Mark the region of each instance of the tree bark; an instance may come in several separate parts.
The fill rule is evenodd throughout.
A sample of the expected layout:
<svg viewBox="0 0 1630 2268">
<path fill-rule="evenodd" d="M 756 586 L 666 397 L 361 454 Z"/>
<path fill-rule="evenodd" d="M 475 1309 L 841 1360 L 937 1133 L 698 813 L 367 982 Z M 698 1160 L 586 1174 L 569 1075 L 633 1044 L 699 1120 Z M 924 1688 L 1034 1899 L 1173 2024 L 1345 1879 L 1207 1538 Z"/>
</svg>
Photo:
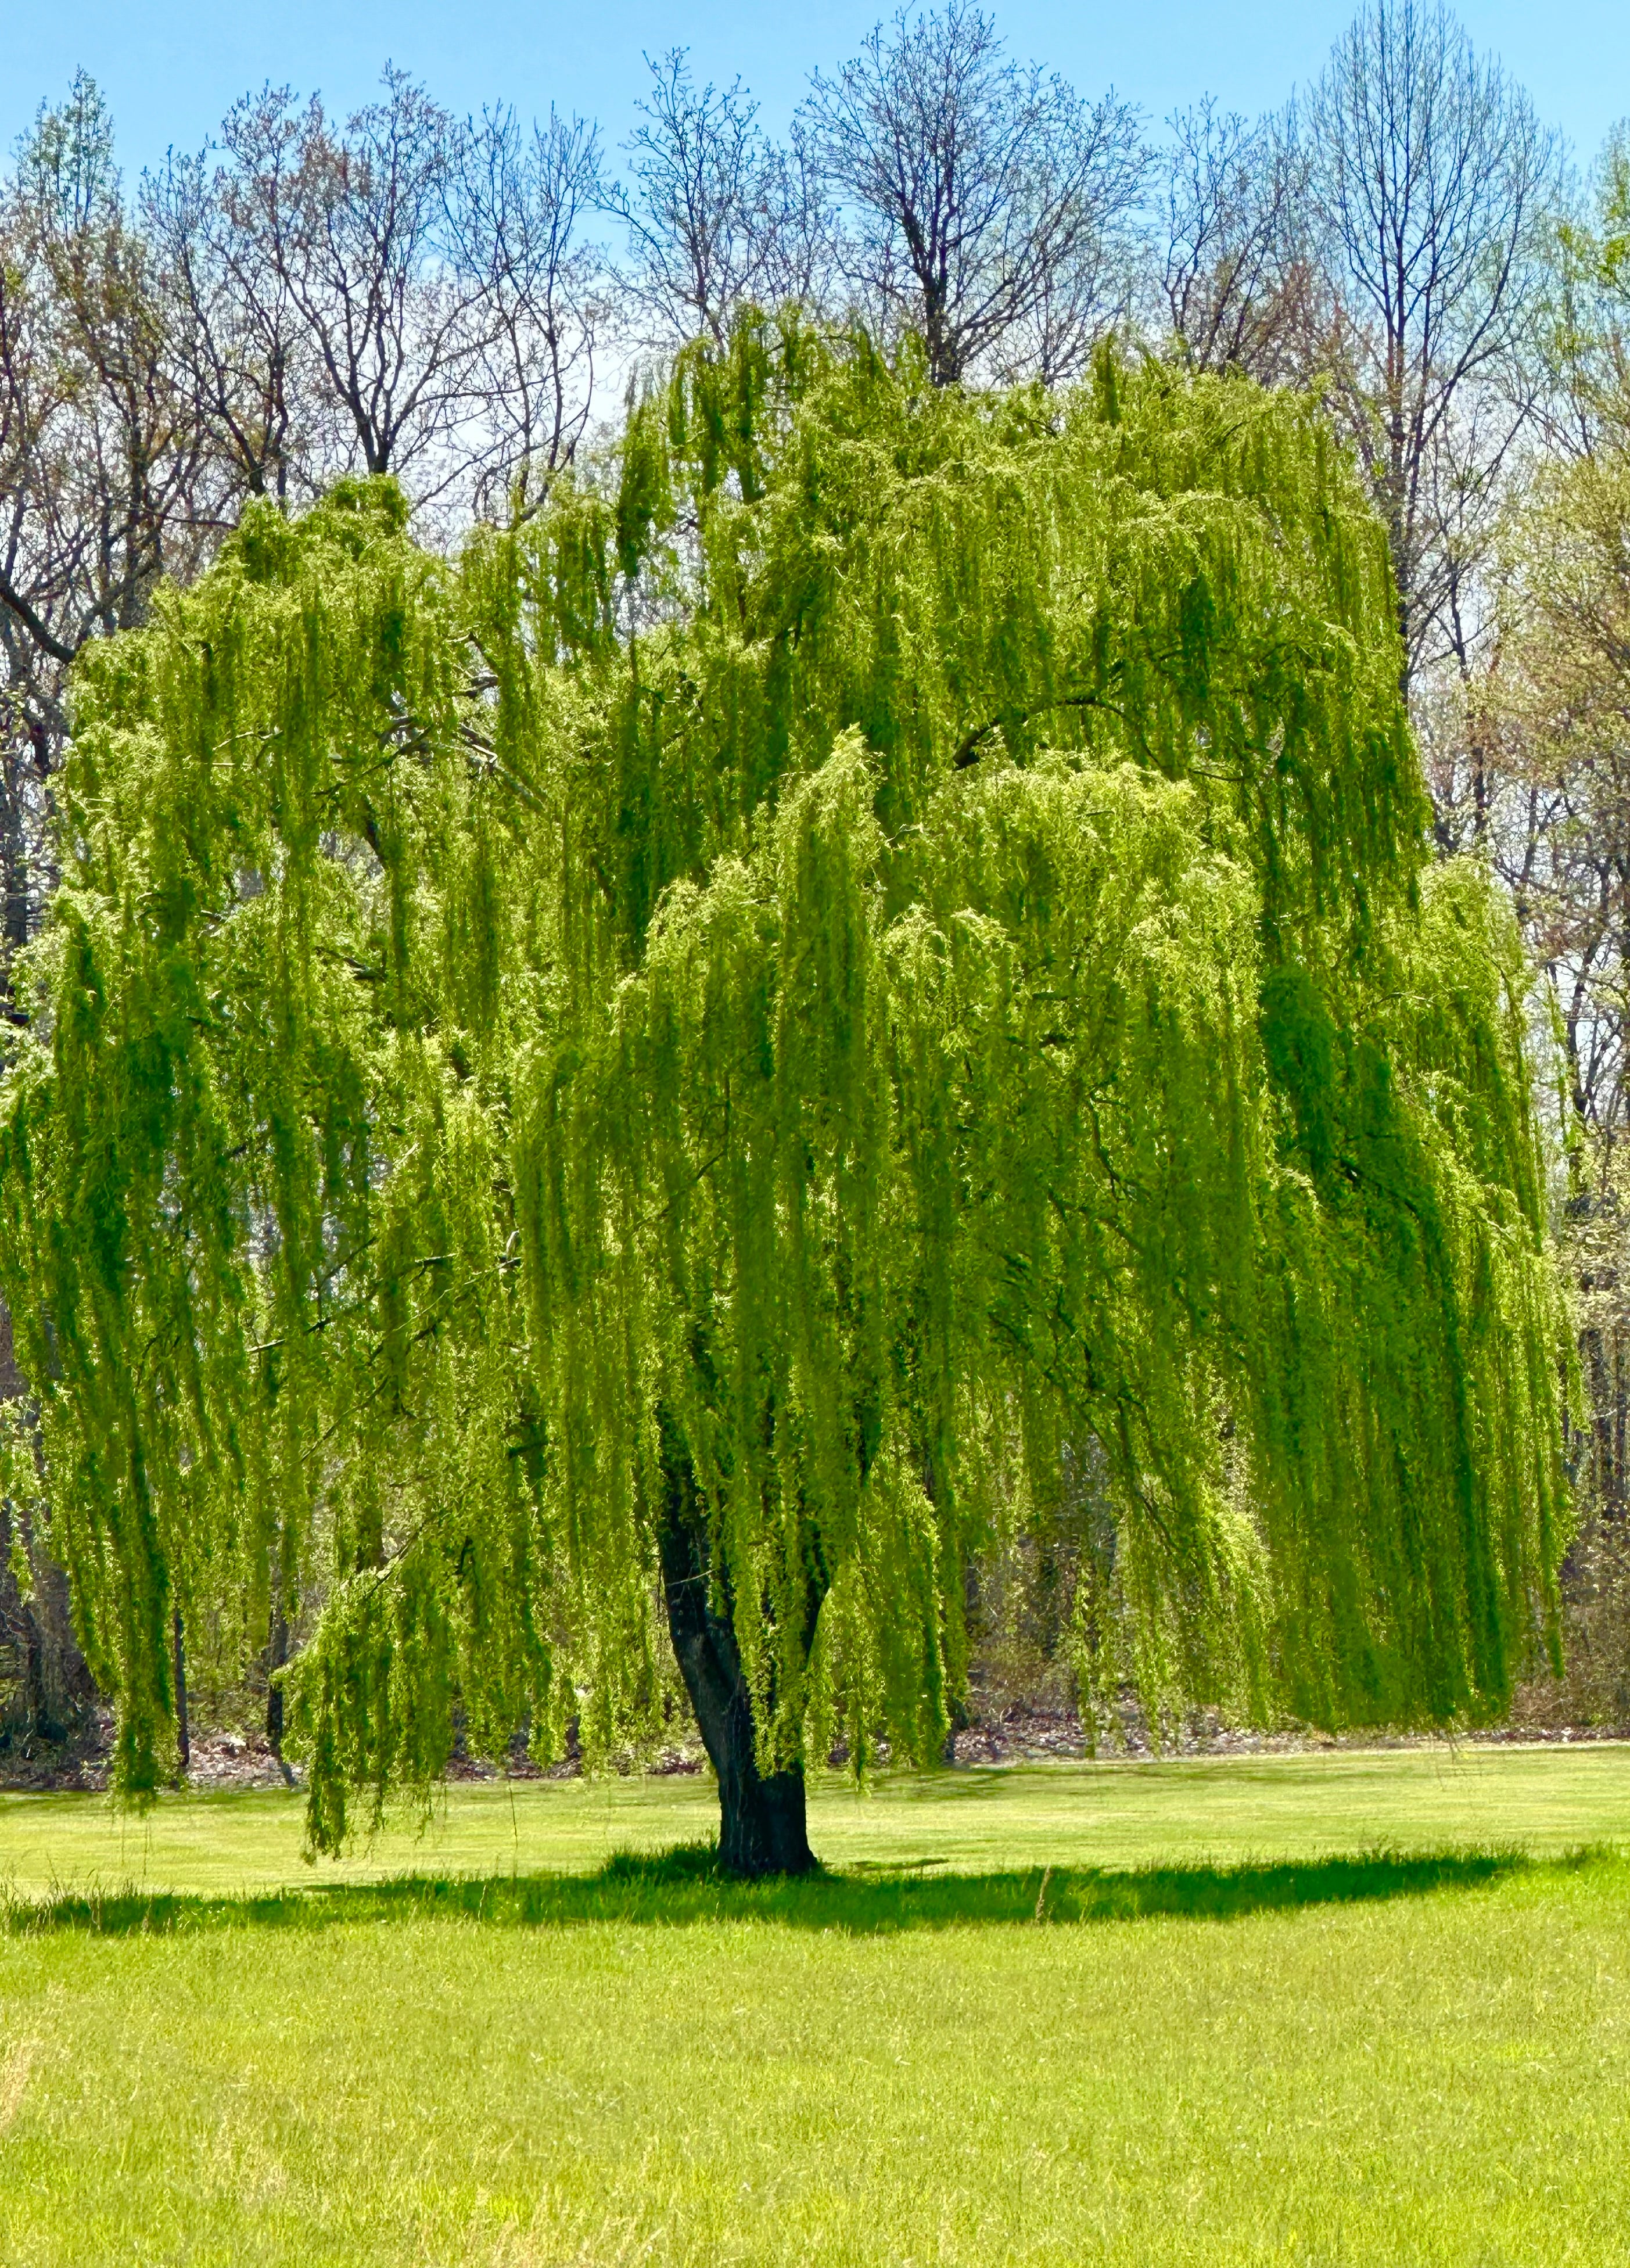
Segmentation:
<svg viewBox="0 0 1630 2268">
<path fill-rule="evenodd" d="M 174 1610 L 173 1624 L 175 1709 L 178 1756 L 180 1771 L 184 1774 L 189 1767 L 190 1748 L 185 1665 L 185 1652 L 182 1618 L 179 1608 Z"/>
<path fill-rule="evenodd" d="M 766 1777 L 758 1770 L 752 1700 L 730 1620 L 713 1611 L 705 1519 L 689 1458 L 672 1445 L 664 1455 L 660 1550 L 665 1602 L 673 1649 L 717 1779 L 721 1815 L 719 1860 L 725 1872 L 745 1877 L 807 1873 L 818 1865 L 808 1842 L 805 1788 L 801 1764 Z"/>
<path fill-rule="evenodd" d="M 289 1656 L 289 1625 L 280 1602 L 273 1606 L 269 1625 L 268 1656 L 268 1690 L 265 1729 L 268 1749 L 276 1762 L 285 1784 L 293 1786 L 294 1775 L 283 1753 L 286 1697 L 276 1674 L 286 1665 Z"/>
<path fill-rule="evenodd" d="M 77 1732 L 94 1697 L 94 1689 L 74 1633 L 67 1579 L 35 1543 L 27 1511 L 0 1506 L 0 1642 L 15 1645 L 20 1661 L 21 1677 L 0 1728 L 0 1741 L 59 1742 Z M 0 1402 L 20 1398 L 28 1389 L 15 1363 L 11 1317 L 0 1301 Z M 31 1568 L 33 1596 L 26 1602 L 19 1595 L 10 1562 L 15 1518 L 16 1539 Z"/>
</svg>

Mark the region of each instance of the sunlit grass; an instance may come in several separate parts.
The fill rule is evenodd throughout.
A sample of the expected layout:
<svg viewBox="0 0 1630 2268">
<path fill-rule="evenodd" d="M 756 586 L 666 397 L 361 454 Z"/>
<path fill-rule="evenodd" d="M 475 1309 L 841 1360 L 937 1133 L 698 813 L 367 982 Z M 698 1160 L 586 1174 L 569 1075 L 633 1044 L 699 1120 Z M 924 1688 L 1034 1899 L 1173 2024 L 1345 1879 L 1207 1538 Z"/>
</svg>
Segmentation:
<svg viewBox="0 0 1630 2268">
<path fill-rule="evenodd" d="M 711 1826 L 710 1792 L 694 1782 L 519 1788 L 456 1792 L 422 1842 L 398 1831 L 333 1872 L 300 1864 L 298 1804 L 277 1794 L 173 1800 L 136 1828 L 83 1798 L 0 1805 L 0 1875 L 12 1883 L 0 1950 L 0 2260 L 40 2264 L 503 2264 L 583 2263 L 1622 2262 L 1630 2216 L 1630 1750 L 1329 1757 L 945 1776 L 819 1797 L 813 1837 L 831 1872 L 804 1884 L 726 1884 L 699 1849 L 611 1859 L 695 1841 Z"/>
<path fill-rule="evenodd" d="M 1116 1867 L 1293 1858 L 1376 1849 L 1448 1850 L 1513 1844 L 1537 1856 L 1630 1837 L 1630 1747 L 1591 1743 L 1572 1748 L 1456 1748 L 980 1770 L 879 1778 L 863 1793 L 834 1772 L 811 1800 L 811 1842 L 828 1867 L 928 1861 L 966 1872 L 1066 1863 Z M 594 1870 L 613 1854 L 705 1839 L 717 1832 L 717 1800 L 709 1779 L 686 1777 L 453 1786 L 423 1822 L 398 1817 L 337 1866 L 301 1864 L 301 1799 L 279 1791 L 167 1796 L 147 1815 L 116 1813 L 103 1797 L 0 1795 L 0 1887 L 25 1896 L 94 1883 L 224 1892 L 422 1873 L 476 1874 Z"/>
</svg>

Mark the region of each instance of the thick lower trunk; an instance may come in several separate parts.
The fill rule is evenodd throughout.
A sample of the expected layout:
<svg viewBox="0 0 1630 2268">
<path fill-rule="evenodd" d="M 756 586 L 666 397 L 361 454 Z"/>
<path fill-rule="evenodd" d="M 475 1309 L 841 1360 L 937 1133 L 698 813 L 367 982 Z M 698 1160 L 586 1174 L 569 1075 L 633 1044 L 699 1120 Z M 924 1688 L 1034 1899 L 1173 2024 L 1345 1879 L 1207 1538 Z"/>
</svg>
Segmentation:
<svg viewBox="0 0 1630 2268">
<path fill-rule="evenodd" d="M 801 1764 L 762 1779 L 752 1763 L 750 1742 L 745 1773 L 733 1787 L 720 1775 L 721 1825 L 720 1863 L 725 1872 L 748 1878 L 771 1874 L 801 1874 L 813 1870 L 818 1863 L 808 1842 L 805 1788 Z"/>
<path fill-rule="evenodd" d="M 767 1776 L 760 1773 L 756 1756 L 752 1700 L 730 1623 L 712 1609 L 706 1557 L 706 1523 L 687 1460 L 676 1454 L 666 1464 L 661 1556 L 667 1616 L 675 1654 L 717 1779 L 721 1811 L 720 1863 L 727 1872 L 744 1876 L 806 1873 L 817 1866 L 807 1838 L 805 1790 L 801 1764 Z"/>
</svg>

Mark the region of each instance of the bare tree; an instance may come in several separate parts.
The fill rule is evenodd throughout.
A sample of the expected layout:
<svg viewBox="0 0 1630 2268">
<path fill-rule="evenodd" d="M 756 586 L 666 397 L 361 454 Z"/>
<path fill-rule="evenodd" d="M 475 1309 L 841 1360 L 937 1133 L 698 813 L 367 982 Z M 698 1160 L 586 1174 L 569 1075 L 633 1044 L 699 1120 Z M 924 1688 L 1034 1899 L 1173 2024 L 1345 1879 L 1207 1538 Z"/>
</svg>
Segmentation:
<svg viewBox="0 0 1630 2268">
<path fill-rule="evenodd" d="M 1613 128 L 1584 183 L 1584 193 L 1560 212 L 1553 239 L 1552 289 L 1546 337 L 1544 411 L 1547 440 L 1563 456 L 1588 456 L 1604 448 L 1630 446 L 1630 119 Z"/>
<path fill-rule="evenodd" d="M 990 19 L 965 0 L 949 0 L 945 9 L 879 25 L 834 79 L 816 72 L 803 116 L 809 139 L 843 205 L 842 264 L 863 304 L 885 328 L 919 330 L 936 385 L 981 375 L 1065 380 L 1083 367 L 1097 338 L 1122 313 L 1128 291 L 1127 254 L 1147 166 L 1135 112 L 1110 94 L 1095 106 L 1080 99 L 1061 78 L 1010 62 Z"/>
<path fill-rule="evenodd" d="M 1298 381 L 1305 373 L 1311 336 L 1323 328 L 1315 311 L 1318 286 L 1298 245 L 1303 155 L 1280 118 L 1251 122 L 1207 99 L 1168 121 L 1171 140 L 1160 158 L 1165 180 L 1157 202 L 1159 320 L 1189 367 L 1198 371 L 1237 369 L 1269 384 Z"/>
<path fill-rule="evenodd" d="M 613 185 L 606 202 L 627 232 L 630 261 L 621 278 L 642 343 L 664 348 L 704 334 L 722 343 L 734 313 L 744 305 L 775 306 L 789 298 L 823 306 L 830 298 L 835 269 L 834 216 L 808 136 L 797 126 L 789 149 L 774 144 L 759 124 L 758 107 L 738 78 L 726 88 L 695 85 L 684 48 L 646 61 L 653 84 L 638 107 L 641 122 L 627 145 L 632 183 Z"/>
<path fill-rule="evenodd" d="M 345 470 L 409 474 L 418 502 L 440 504 L 443 518 L 537 508 L 554 472 L 571 460 L 586 423 L 593 387 L 595 334 L 604 316 L 598 255 L 582 241 L 582 225 L 598 200 L 598 137 L 592 127 L 555 115 L 527 134 L 511 111 L 495 107 L 460 126 L 400 73 L 386 70 L 384 98 L 335 133 L 316 99 L 302 108 L 288 88 L 269 88 L 234 107 L 212 151 L 171 162 L 143 187 L 142 216 L 174 280 L 176 352 L 230 480 L 241 490 L 299 501 Z"/>
<path fill-rule="evenodd" d="M 1492 61 L 1482 59 L 1436 0 L 1367 0 L 1300 112 L 1308 254 L 1322 266 L 1344 318 L 1328 367 L 1333 401 L 1367 468 L 1391 545 L 1408 675 L 1456 637 L 1444 609 L 1451 584 L 1466 598 L 1490 521 L 1502 467 L 1531 407 L 1524 379 L 1546 282 L 1546 257 L 1560 166 L 1558 139 L 1539 125 L 1529 98 Z"/>
<path fill-rule="evenodd" d="M 19 372 L 33 372 L 32 403 L 22 390 L 9 403 L 11 430 L 23 450 L 47 451 L 71 423 L 72 447 L 53 457 L 48 482 L 43 460 L 18 477 L 45 541 L 33 560 L 37 575 L 47 556 L 55 556 L 57 573 L 42 580 L 33 623 L 0 591 L 46 655 L 63 663 L 91 630 L 112 630 L 141 620 L 150 590 L 163 573 L 195 564 L 190 530 L 207 504 L 200 474 L 206 451 L 196 407 L 177 379 L 167 277 L 123 209 L 109 122 L 99 92 L 82 74 L 62 111 L 42 113 L 23 151 L 7 216 Z"/>
<path fill-rule="evenodd" d="M 462 136 L 452 212 L 454 252 L 459 273 L 475 287 L 481 320 L 474 326 L 466 441 L 473 462 L 472 506 L 481 518 L 530 517 L 546 502 L 554 475 L 573 460 L 592 407 L 597 338 L 606 319 L 601 255 L 582 239 L 584 220 L 601 202 L 598 130 L 580 119 L 555 114 L 526 135 L 511 109 L 492 109 Z"/>
<path fill-rule="evenodd" d="M 1572 1118 L 1590 1148 L 1605 1156 L 1630 1129 L 1630 452 L 1613 446 L 1586 460 L 1542 469 L 1506 526 L 1498 597 L 1498 663 L 1487 678 L 1482 715 L 1472 728 L 1494 754 L 1488 773 L 1503 804 L 1488 832 L 1489 852 L 1505 872 L 1524 932 L 1556 998 Z"/>
<path fill-rule="evenodd" d="M 218 148 L 193 158 L 172 157 L 161 172 L 143 180 L 140 209 L 145 231 L 166 265 L 174 297 L 176 346 L 188 387 L 236 482 L 250 493 L 289 500 L 310 495 L 336 463 L 332 414 L 324 418 L 313 341 L 294 296 L 288 262 L 276 253 L 292 237 L 300 188 L 301 131 L 289 90 L 268 88 L 235 106 L 224 122 Z"/>
<path fill-rule="evenodd" d="M 124 209 L 107 112 L 94 85 L 81 74 L 60 110 L 42 110 L 0 202 L 0 659 L 4 666 L 0 837 L 5 875 L 5 936 L 11 947 L 23 942 L 48 875 L 41 851 L 48 781 L 65 737 L 64 674 L 87 638 L 138 623 L 161 577 L 192 572 L 217 538 L 224 504 L 196 406 L 178 377 L 167 276 Z"/>
<path fill-rule="evenodd" d="M 460 129 L 408 75 L 387 66 L 381 100 L 364 107 L 337 131 L 315 96 L 301 113 L 284 89 L 234 113 L 224 144 L 228 166 L 218 185 L 218 209 L 233 233 L 232 268 L 260 264 L 262 335 L 270 312 L 287 306 L 312 357 L 319 394 L 334 416 L 344 453 L 360 472 L 415 475 L 421 502 L 442 490 L 452 477 L 445 445 L 469 409 L 484 333 L 482 281 L 459 264 L 452 202 L 460 173 Z"/>
</svg>

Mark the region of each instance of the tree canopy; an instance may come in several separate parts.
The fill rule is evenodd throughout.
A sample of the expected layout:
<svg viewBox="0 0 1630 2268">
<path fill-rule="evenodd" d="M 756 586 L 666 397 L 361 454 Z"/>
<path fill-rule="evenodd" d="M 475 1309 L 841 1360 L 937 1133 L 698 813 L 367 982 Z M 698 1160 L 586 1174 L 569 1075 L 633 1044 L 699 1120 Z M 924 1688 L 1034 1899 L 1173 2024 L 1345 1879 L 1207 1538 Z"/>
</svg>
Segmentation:
<svg viewBox="0 0 1630 2268">
<path fill-rule="evenodd" d="M 1077 394 L 972 396 L 787 317 L 694 349 L 629 415 L 614 486 L 564 483 L 529 526 L 477 534 L 454 566 L 418 549 L 388 481 L 344 484 L 299 520 L 254 503 L 207 576 L 82 659 L 57 814 L 63 880 L 31 968 L 40 1009 L 4 1092 L 0 1266 L 38 1403 L 38 1453 L 15 1434 L 9 1488 L 47 1496 L 92 1668 L 118 1701 L 120 1785 L 150 1787 L 167 1759 L 173 1612 L 263 1644 L 268 1610 L 314 1575 L 326 1603 L 289 1680 L 319 1846 L 344 1835 L 346 1789 L 434 1777 L 460 1717 L 472 1746 L 616 1747 L 650 1705 L 662 1602 L 694 1699 L 699 1630 L 745 1697 L 757 1770 L 793 1777 L 834 1734 L 931 1757 L 960 1677 L 965 1565 L 985 1537 L 1076 1491 L 1093 1509 L 1076 1638 L 1086 1685 L 1338 1725 L 1485 1718 L 1552 1627 L 1565 1515 L 1560 1418 L 1567 1318 L 1549 1259 L 1516 932 L 1479 868 L 1429 865 L 1384 534 L 1311 406 L 1241 381 L 1101 364 Z"/>
</svg>

